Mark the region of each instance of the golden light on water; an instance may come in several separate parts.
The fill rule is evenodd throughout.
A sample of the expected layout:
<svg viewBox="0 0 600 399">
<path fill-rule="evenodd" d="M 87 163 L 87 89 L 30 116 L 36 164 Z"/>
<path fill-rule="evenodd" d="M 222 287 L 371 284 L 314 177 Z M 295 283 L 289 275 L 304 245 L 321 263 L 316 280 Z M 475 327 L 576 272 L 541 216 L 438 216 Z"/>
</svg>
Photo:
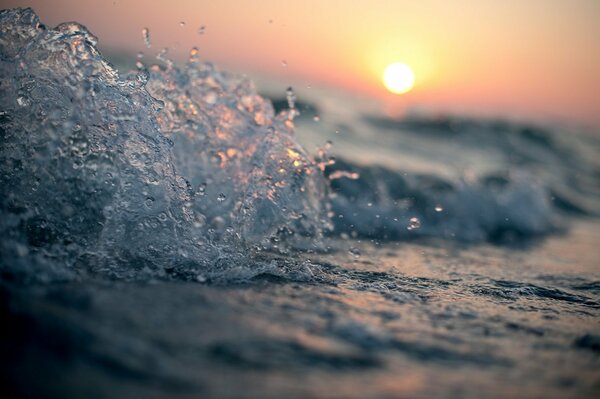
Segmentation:
<svg viewBox="0 0 600 399">
<path fill-rule="evenodd" d="M 412 89 L 414 85 L 415 77 L 413 71 L 407 64 L 401 63 L 394 63 L 387 66 L 383 75 L 383 82 L 386 88 L 391 92 L 397 94 L 402 94 L 406 93 Z"/>
</svg>

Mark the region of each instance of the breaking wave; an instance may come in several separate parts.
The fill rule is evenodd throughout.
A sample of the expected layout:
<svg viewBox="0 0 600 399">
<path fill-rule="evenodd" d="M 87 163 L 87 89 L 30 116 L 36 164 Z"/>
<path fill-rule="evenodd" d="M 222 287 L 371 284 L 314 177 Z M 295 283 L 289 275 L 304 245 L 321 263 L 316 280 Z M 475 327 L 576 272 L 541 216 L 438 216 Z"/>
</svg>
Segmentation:
<svg viewBox="0 0 600 399">
<path fill-rule="evenodd" d="M 161 64 L 145 65 L 138 61 L 137 70 L 121 74 L 97 51 L 97 39 L 82 25 L 72 22 L 46 28 L 31 9 L 13 9 L 0 12 L 0 197 L 1 271 L 5 277 L 27 281 L 71 279 L 84 272 L 119 278 L 137 278 L 242 279 L 266 272 L 301 279 L 311 277 L 311 265 L 263 259 L 263 252 L 289 253 L 298 249 L 318 250 L 326 247 L 324 236 L 332 234 L 350 238 L 364 237 L 380 240 L 394 240 L 425 236 L 472 242 L 505 240 L 546 234 L 558 229 L 550 194 L 575 210 L 585 209 L 523 174 L 498 174 L 475 179 L 448 179 L 433 175 L 405 174 L 382 167 L 332 159 L 326 147 L 311 157 L 296 141 L 294 122 L 299 113 L 293 91 L 289 88 L 284 108 L 275 113 L 272 102 L 258 95 L 252 81 L 222 72 L 209 63 L 201 62 L 197 48 L 192 49 L 187 63 L 179 67 L 160 53 Z M 372 119 L 368 122 L 384 129 L 392 122 Z"/>
</svg>

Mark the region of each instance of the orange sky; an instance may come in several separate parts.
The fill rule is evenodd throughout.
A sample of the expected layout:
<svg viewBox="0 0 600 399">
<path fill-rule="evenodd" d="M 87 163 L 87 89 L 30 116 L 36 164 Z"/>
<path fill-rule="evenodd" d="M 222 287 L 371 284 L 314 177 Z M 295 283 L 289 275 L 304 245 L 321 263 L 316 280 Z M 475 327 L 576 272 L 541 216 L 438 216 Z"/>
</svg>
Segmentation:
<svg viewBox="0 0 600 399">
<path fill-rule="evenodd" d="M 77 20 L 90 28 L 100 39 L 101 47 L 107 50 L 139 50 L 156 53 L 163 47 L 170 47 L 170 54 L 182 59 L 192 46 L 198 46 L 203 56 L 229 70 L 300 80 L 307 84 L 339 87 L 376 97 L 387 103 L 428 107 L 434 110 L 558 120 L 563 119 L 600 126 L 600 0 L 478 0 L 362 1 L 320 0 L 286 1 L 282 0 L 156 1 L 78 1 L 68 0 L 2 1 L 2 7 L 32 6 L 47 25 L 54 25 L 65 20 Z M 387 93 L 380 82 L 386 64 L 401 61 L 413 66 L 417 83 L 413 91 L 400 97 Z M 150 29 L 153 46 L 149 51 L 143 44 L 140 30 L 146 26 Z M 196 30 L 202 25 L 206 26 L 205 35 L 199 35 Z"/>
</svg>

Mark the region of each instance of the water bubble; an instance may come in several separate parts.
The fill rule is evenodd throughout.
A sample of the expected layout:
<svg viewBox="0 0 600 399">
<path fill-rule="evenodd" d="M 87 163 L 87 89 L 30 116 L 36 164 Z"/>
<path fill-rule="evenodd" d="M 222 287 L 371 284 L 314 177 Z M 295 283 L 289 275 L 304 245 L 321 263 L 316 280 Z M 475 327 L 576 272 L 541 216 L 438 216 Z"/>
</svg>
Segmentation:
<svg viewBox="0 0 600 399">
<path fill-rule="evenodd" d="M 136 54 L 136 58 L 139 60 L 143 58 L 144 56 L 144 52 L 140 51 Z"/>
<path fill-rule="evenodd" d="M 180 27 L 185 27 L 185 23 L 186 25 L 185 21 L 180 21 L 179 23 Z"/>
<path fill-rule="evenodd" d="M 199 283 L 204 283 L 208 280 L 207 279 L 204 275 L 200 275 L 200 274 L 196 276 L 196 281 Z"/>
<path fill-rule="evenodd" d="M 316 114 L 313 118 L 314 123 L 315 122 L 319 122 L 320 121 L 320 117 L 317 115 Z"/>
<path fill-rule="evenodd" d="M 439 205 L 436 205 L 434 209 L 435 209 L 436 213 L 437 211 L 438 213 L 443 211 L 443 207 L 442 206 L 438 204 Z"/>
<path fill-rule="evenodd" d="M 281 66 L 283 67 L 287 67 L 288 65 L 287 61 L 283 60 L 281 62 Z"/>
<path fill-rule="evenodd" d="M 358 259 L 361 255 L 361 253 L 359 249 L 355 247 L 351 247 L 349 250 L 349 253 L 356 259 Z"/>
<path fill-rule="evenodd" d="M 412 217 L 411 219 L 410 217 L 409 223 L 407 227 L 407 230 L 413 230 L 417 229 L 421 227 L 421 223 L 419 219 L 416 217 Z"/>
<path fill-rule="evenodd" d="M 220 202 L 224 202 L 226 199 L 226 195 L 222 193 L 220 193 L 217 198 L 218 201 Z"/>
<path fill-rule="evenodd" d="M 201 183 L 198 188 L 197 191 L 197 195 L 202 196 L 204 196 L 206 192 L 207 183 Z"/>
<path fill-rule="evenodd" d="M 142 34 L 144 42 L 147 48 L 149 48 L 151 47 L 150 34 L 149 29 L 145 27 L 142 30 Z"/>
<path fill-rule="evenodd" d="M 198 28 L 197 32 L 199 35 L 203 35 L 205 33 L 205 29 L 206 29 L 204 25 L 203 25 Z"/>
</svg>

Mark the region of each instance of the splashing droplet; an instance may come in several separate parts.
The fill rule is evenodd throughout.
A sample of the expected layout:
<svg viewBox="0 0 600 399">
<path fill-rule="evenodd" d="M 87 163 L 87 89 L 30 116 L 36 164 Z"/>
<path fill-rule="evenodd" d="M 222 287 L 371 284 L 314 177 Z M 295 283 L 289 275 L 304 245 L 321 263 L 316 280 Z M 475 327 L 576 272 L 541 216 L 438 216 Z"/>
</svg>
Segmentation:
<svg viewBox="0 0 600 399">
<path fill-rule="evenodd" d="M 145 27 L 142 30 L 142 34 L 144 42 L 147 48 L 149 48 L 151 47 L 150 34 L 149 29 Z"/>
<path fill-rule="evenodd" d="M 358 259 L 361 255 L 361 253 L 359 249 L 355 247 L 351 247 L 349 250 L 349 253 L 356 259 Z"/>
<path fill-rule="evenodd" d="M 28 105 L 28 102 L 26 98 L 21 96 L 18 96 L 16 100 L 19 106 L 20 106 L 24 107 Z"/>
<path fill-rule="evenodd" d="M 296 97 L 292 87 L 288 87 L 286 91 L 286 97 L 288 104 L 288 108 L 290 109 L 294 109 L 295 107 L 295 105 Z"/>
<path fill-rule="evenodd" d="M 335 180 L 343 178 L 347 178 L 352 180 L 356 180 L 360 178 L 360 177 L 359 173 L 340 170 L 337 170 L 333 172 L 328 176 L 329 181 L 330 180 Z"/>
<path fill-rule="evenodd" d="M 191 63 L 198 63 L 199 61 L 199 52 L 198 48 L 194 47 L 190 50 L 188 62 L 189 61 Z"/>
<path fill-rule="evenodd" d="M 410 218 L 408 226 L 407 225 L 407 230 L 415 230 L 421 227 L 421 223 L 419 219 L 417 217 L 414 217 Z"/>
</svg>

